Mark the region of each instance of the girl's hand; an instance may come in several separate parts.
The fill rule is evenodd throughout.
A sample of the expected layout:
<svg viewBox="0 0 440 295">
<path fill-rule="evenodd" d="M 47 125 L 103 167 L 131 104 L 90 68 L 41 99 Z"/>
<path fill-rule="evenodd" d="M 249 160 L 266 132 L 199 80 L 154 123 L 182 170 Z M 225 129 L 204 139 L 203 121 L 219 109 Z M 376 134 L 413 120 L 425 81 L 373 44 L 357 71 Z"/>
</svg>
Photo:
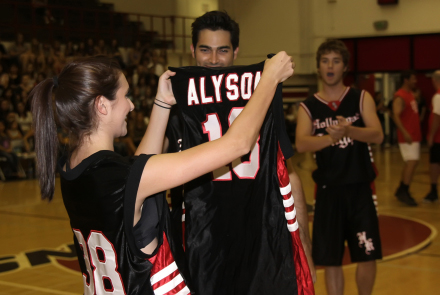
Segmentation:
<svg viewBox="0 0 440 295">
<path fill-rule="evenodd" d="M 164 102 L 169 105 L 174 105 L 176 104 L 176 100 L 173 93 L 172 88 L 171 82 L 169 78 L 177 73 L 168 70 L 160 76 L 159 80 L 157 93 L 156 98 L 157 99 Z"/>
<path fill-rule="evenodd" d="M 293 75 L 294 71 L 295 64 L 292 60 L 291 56 L 287 55 L 287 52 L 281 51 L 270 59 L 266 60 L 263 73 L 263 76 L 267 76 L 273 78 L 277 84 L 283 82 L 288 78 Z"/>
</svg>

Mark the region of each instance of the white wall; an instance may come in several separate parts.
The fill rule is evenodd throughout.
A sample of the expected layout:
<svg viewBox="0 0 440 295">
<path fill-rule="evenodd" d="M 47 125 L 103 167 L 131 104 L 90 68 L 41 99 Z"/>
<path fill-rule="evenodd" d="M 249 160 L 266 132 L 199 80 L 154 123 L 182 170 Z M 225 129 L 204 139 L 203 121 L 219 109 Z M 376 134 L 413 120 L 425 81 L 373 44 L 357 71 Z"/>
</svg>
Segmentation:
<svg viewBox="0 0 440 295">
<path fill-rule="evenodd" d="M 328 38 L 341 38 L 362 37 L 403 35 L 412 34 L 435 33 L 440 32 L 440 21 L 439 17 L 440 5 L 440 0 L 399 0 L 399 4 L 395 5 L 378 5 L 376 0 L 337 0 L 334 4 L 324 0 L 313 0 L 313 17 L 314 38 L 312 46 L 315 51 L 321 43 Z M 383 31 L 378 31 L 374 29 L 373 22 L 383 20 L 388 21 L 388 28 Z"/>
<path fill-rule="evenodd" d="M 326 0 L 160 0 L 105 0 L 115 4 L 115 8 L 120 11 L 147 13 L 163 15 L 183 15 L 196 17 L 202 15 L 207 10 L 224 9 L 239 23 L 241 30 L 239 56 L 235 64 L 248 64 L 261 61 L 267 53 L 283 50 L 294 56 L 297 65 L 296 74 L 312 74 L 316 72 L 314 58 L 315 52 L 320 43 L 327 38 L 339 38 L 392 35 L 415 34 L 440 32 L 440 0 L 400 0 L 398 5 L 388 6 L 379 6 L 376 0 L 338 0 L 334 3 L 330 3 Z M 373 21 L 387 20 L 390 25 L 386 31 L 376 31 L 373 27 Z M 190 28 L 190 22 L 184 26 Z M 190 47 L 187 41 L 185 46 Z"/>
<path fill-rule="evenodd" d="M 329 3 L 324 0 L 313 0 L 314 26 L 316 37 L 355 37 L 364 36 L 387 35 L 415 34 L 436 32 L 440 32 L 440 21 L 439 17 L 440 7 L 440 0 L 400 0 L 398 5 L 388 5 L 384 6 L 378 5 L 376 0 L 339 0 L 335 3 Z M 380 20 L 388 20 L 389 26 L 386 31 L 376 31 L 373 27 L 373 22 Z"/>
<path fill-rule="evenodd" d="M 181 33 L 184 27 L 187 37 L 183 43 L 182 38 L 178 38 L 175 43 L 176 47 L 176 51 L 180 53 L 184 52 L 186 53 L 190 53 L 191 36 L 191 25 L 194 19 L 195 18 L 200 16 L 209 11 L 218 10 L 218 0 L 176 0 L 176 16 L 182 16 L 191 17 L 191 19 L 185 19 L 184 25 L 180 20 L 176 20 L 175 27 L 175 32 Z M 184 55 L 182 65 L 187 65 L 187 55 Z M 185 48 L 182 47 L 185 46 Z"/>
<path fill-rule="evenodd" d="M 207 12 L 214 10 L 218 10 L 218 0 L 175 0 L 176 2 L 176 14 L 182 16 L 186 16 L 197 17 L 202 15 Z"/>
<path fill-rule="evenodd" d="M 236 64 L 248 64 L 258 62 L 264 59 L 268 53 L 275 53 L 281 50 L 286 50 L 289 54 L 298 55 L 300 51 L 299 41 L 297 42 L 300 28 L 298 20 L 299 16 L 298 9 L 298 0 L 270 0 L 243 0 L 239 1 L 229 0 L 220 0 L 220 8 L 227 11 L 240 25 L 240 49 Z"/>
<path fill-rule="evenodd" d="M 116 11 L 123 12 L 169 16 L 173 15 L 197 17 L 208 11 L 214 10 L 218 10 L 218 0 L 143 0 L 100 0 L 104 3 L 113 3 Z"/>
<path fill-rule="evenodd" d="M 276 53 L 282 50 L 293 56 L 296 66 L 295 70 L 296 74 L 295 77 L 286 81 L 286 85 L 300 85 L 315 84 L 316 80 L 315 76 L 308 75 L 316 72 L 313 64 L 308 61 L 314 58 L 314 49 L 312 45 L 314 40 L 313 29 L 313 7 L 311 1 L 303 0 L 242 0 L 238 1 L 232 0 L 220 0 L 220 9 L 225 10 L 240 24 L 240 50 L 235 64 L 250 64 L 259 62 L 265 59 L 268 53 Z"/>
<path fill-rule="evenodd" d="M 239 22 L 241 30 L 239 57 L 237 63 L 247 64 L 261 60 L 264 54 L 282 49 L 293 55 L 297 64 L 296 74 L 310 74 L 315 73 L 316 69 L 314 58 L 315 52 L 320 43 L 327 38 L 339 38 L 392 35 L 415 34 L 440 32 L 440 0 L 400 0 L 398 5 L 388 6 L 379 6 L 376 0 L 338 0 L 334 3 L 330 3 L 326 0 L 219 0 L 220 9 L 224 9 Z M 386 31 L 376 31 L 373 26 L 373 21 L 387 20 L 390 25 Z"/>
</svg>

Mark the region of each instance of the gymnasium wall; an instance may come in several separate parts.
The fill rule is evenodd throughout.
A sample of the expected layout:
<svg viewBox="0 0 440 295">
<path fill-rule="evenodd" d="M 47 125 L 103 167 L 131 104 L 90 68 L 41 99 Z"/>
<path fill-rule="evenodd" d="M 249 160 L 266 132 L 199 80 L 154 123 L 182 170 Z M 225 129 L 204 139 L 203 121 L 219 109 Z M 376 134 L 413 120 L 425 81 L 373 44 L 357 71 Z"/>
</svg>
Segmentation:
<svg viewBox="0 0 440 295">
<path fill-rule="evenodd" d="M 163 15 L 183 15 L 196 17 L 208 10 L 218 9 L 227 11 L 240 25 L 241 30 L 240 43 L 240 51 L 236 64 L 248 64 L 261 61 L 267 53 L 285 50 L 294 57 L 297 65 L 295 73 L 306 75 L 316 73 L 315 52 L 320 43 L 327 38 L 350 38 L 365 37 L 427 34 L 440 32 L 438 17 L 440 6 L 440 0 L 400 0 L 398 5 L 382 6 L 378 5 L 376 0 L 234 0 L 161 0 L 160 5 L 154 0 L 105 0 L 115 4 L 116 9 L 122 11 L 147 13 Z M 383 31 L 374 30 L 373 21 L 384 20 L 388 21 L 388 28 Z"/>
<path fill-rule="evenodd" d="M 139 13 L 146 14 L 169 16 L 172 15 L 196 17 L 201 15 L 205 12 L 218 9 L 218 0 L 159 0 L 161 1 L 153 0 L 101 0 L 101 2 L 110 3 L 114 3 L 115 10 L 123 12 Z"/>
<path fill-rule="evenodd" d="M 161 0 L 160 2 L 156 0 L 101 0 L 101 2 L 106 3 L 110 3 L 114 4 L 115 11 L 123 12 L 138 13 L 144 14 L 163 15 L 176 15 L 176 0 Z"/>
<path fill-rule="evenodd" d="M 293 0 L 288 1 L 282 0 L 243 0 L 239 1 L 229 0 L 219 0 L 220 9 L 225 10 L 240 24 L 240 50 L 236 64 L 248 64 L 258 62 L 265 58 L 268 53 L 277 52 L 281 50 L 285 50 L 294 55 L 299 56 L 300 52 L 299 34 L 300 32 L 299 10 L 298 12 L 299 0 Z"/>
<path fill-rule="evenodd" d="M 218 1 L 216 0 L 174 0 L 176 3 L 176 14 L 179 15 L 184 16 L 197 17 L 204 14 L 206 12 L 214 10 L 218 10 Z"/>
<path fill-rule="evenodd" d="M 340 38 L 345 37 L 356 37 L 378 35 L 391 35 L 414 34 L 439 32 L 439 21 L 440 1 L 436 0 L 399 0 L 398 5 L 378 5 L 376 0 L 338 0 L 334 3 L 330 3 L 326 0 L 313 0 L 315 38 L 321 38 L 336 37 Z M 388 29 L 384 31 L 376 31 L 373 26 L 373 21 L 387 20 L 389 24 Z"/>
<path fill-rule="evenodd" d="M 278 0 L 244 0 L 240 1 L 228 0 L 219 0 L 219 7 L 228 11 L 239 22 L 242 29 L 240 52 L 238 63 L 246 63 L 258 61 L 267 52 L 283 49 L 292 54 L 297 62 L 296 74 L 310 74 L 315 72 L 314 53 L 321 42 L 327 38 L 342 38 L 433 33 L 440 32 L 438 13 L 440 9 L 440 0 L 400 0 L 399 4 L 391 6 L 379 6 L 376 0 L 337 0 L 331 3 L 327 0 L 292 0 L 288 1 Z M 373 21 L 388 20 L 388 29 L 384 31 L 376 31 L 373 26 Z"/>
</svg>

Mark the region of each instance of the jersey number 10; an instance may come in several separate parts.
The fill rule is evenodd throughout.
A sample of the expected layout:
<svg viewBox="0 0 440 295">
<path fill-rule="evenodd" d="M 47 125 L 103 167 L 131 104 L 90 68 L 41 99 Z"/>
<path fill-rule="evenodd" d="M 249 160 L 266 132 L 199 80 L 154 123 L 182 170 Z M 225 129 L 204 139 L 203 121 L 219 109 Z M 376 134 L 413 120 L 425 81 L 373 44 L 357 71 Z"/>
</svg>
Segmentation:
<svg viewBox="0 0 440 295">
<path fill-rule="evenodd" d="M 260 136 L 249 156 L 249 161 L 243 162 L 240 157 L 232 162 L 232 170 L 239 179 L 255 179 L 259 169 L 260 164 L 259 153 L 260 148 L 259 143 Z M 206 114 L 206 121 L 202 122 L 203 132 L 208 135 L 210 141 L 218 139 L 223 135 L 220 121 L 217 113 Z M 213 175 L 214 181 L 228 181 L 232 180 L 231 165 L 227 165 L 227 166 L 214 170 Z M 233 108 L 230 113 L 228 119 L 229 127 L 244 108 L 242 107 L 238 108 Z"/>
</svg>

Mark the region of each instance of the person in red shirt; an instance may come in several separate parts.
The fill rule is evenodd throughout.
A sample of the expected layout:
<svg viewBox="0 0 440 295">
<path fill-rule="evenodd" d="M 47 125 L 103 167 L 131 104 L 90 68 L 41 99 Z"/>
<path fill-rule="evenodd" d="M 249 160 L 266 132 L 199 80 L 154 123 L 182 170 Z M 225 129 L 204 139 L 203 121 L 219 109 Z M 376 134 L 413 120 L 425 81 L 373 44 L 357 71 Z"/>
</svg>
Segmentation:
<svg viewBox="0 0 440 295">
<path fill-rule="evenodd" d="M 409 186 L 410 184 L 420 157 L 420 149 L 421 133 L 417 102 L 412 92 L 415 90 L 417 79 L 414 73 L 415 72 L 408 71 L 401 73 L 402 87 L 395 93 L 393 103 L 393 117 L 397 130 L 399 147 L 404 163 L 400 185 L 396 191 L 395 195 L 398 200 L 410 206 L 417 206 L 416 202 L 409 192 Z"/>
<path fill-rule="evenodd" d="M 430 170 L 431 190 L 424 199 L 424 202 L 433 202 L 438 201 L 437 183 L 440 173 L 440 69 L 434 72 L 432 78 L 433 84 L 436 92 L 432 99 L 432 111 L 430 115 L 429 122 L 429 128 L 427 140 L 430 148 Z"/>
</svg>

